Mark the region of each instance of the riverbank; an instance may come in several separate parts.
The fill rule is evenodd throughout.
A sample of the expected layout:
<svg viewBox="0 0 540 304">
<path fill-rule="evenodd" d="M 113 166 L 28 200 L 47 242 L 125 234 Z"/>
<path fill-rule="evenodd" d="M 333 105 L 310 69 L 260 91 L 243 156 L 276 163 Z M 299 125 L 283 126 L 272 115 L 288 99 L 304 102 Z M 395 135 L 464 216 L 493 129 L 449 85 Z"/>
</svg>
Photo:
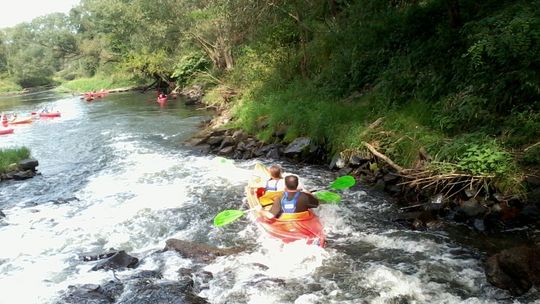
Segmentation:
<svg viewBox="0 0 540 304">
<path fill-rule="evenodd" d="M 82 93 L 102 90 L 106 90 L 110 93 L 124 92 L 126 91 L 137 90 L 146 88 L 147 84 L 145 81 L 135 80 L 129 77 L 123 75 L 99 76 L 84 78 L 79 78 L 68 81 L 61 81 L 55 84 L 27 88 L 23 88 L 11 82 L 7 79 L 1 80 L 4 85 L 0 87 L 0 96 L 8 96 L 21 95 L 31 93 L 41 92 L 51 90 L 64 93 Z"/>
<path fill-rule="evenodd" d="M 232 118 L 225 114 L 215 118 L 195 137 L 189 142 L 201 151 L 238 159 L 247 159 L 257 157 L 264 157 L 277 160 L 285 158 L 289 161 L 322 165 L 337 171 L 339 175 L 351 174 L 355 176 L 363 183 L 385 191 L 394 198 L 406 214 L 404 222 L 414 229 L 426 229 L 437 227 L 435 223 L 441 217 L 450 220 L 465 223 L 473 229 L 487 233 L 497 233 L 503 230 L 518 227 L 529 227 L 533 229 L 538 225 L 540 181 L 529 175 L 525 182 L 530 190 L 523 196 L 505 195 L 490 184 L 492 176 L 478 176 L 462 173 L 442 173 L 429 170 L 427 164 L 421 167 L 411 168 L 404 168 L 398 165 L 371 144 L 363 143 L 369 153 L 361 153 L 351 150 L 341 151 L 328 161 L 329 157 L 324 148 L 309 137 L 298 137 L 287 144 L 277 132 L 270 142 L 261 141 L 255 136 L 240 129 L 225 127 L 224 122 L 229 122 Z M 377 128 L 374 123 L 370 128 Z M 429 156 L 424 156 L 425 163 Z"/>
<path fill-rule="evenodd" d="M 324 148 L 309 137 L 298 137 L 289 142 L 284 140 L 284 132 L 272 134 L 270 141 L 263 141 L 242 129 L 230 127 L 233 120 L 230 110 L 222 110 L 214 119 L 206 123 L 198 134 L 188 141 L 197 151 L 238 159 L 246 159 L 262 157 L 283 161 L 314 164 L 326 166 L 338 175 L 352 174 L 363 184 L 385 192 L 393 198 L 401 211 L 400 215 L 392 220 L 401 224 L 406 229 L 416 230 L 451 231 L 463 224 L 469 229 L 454 235 L 459 242 L 470 243 L 468 239 L 475 235 L 495 241 L 480 242 L 472 246 L 488 255 L 485 264 L 486 279 L 493 285 L 510 291 L 513 296 L 523 295 L 533 286 L 538 286 L 536 272 L 528 270 L 540 267 L 535 257 L 540 255 L 540 233 L 539 229 L 540 209 L 540 182 L 531 175 L 524 181 L 530 190 L 525 196 L 504 195 L 490 184 L 491 176 L 477 176 L 469 174 L 443 173 L 428 170 L 429 156 L 419 155 L 425 164 L 414 168 L 404 168 L 398 165 L 371 144 L 364 142 L 363 145 L 370 153 L 362 153 L 352 150 L 343 150 L 331 157 L 326 152 Z M 369 129 L 376 129 L 381 123 L 382 117 L 370 125 Z M 522 269 L 521 274 L 509 273 L 507 269 Z M 471 237 L 462 236 L 461 233 L 471 234 Z M 261 131 L 268 127 L 261 124 Z"/>
<path fill-rule="evenodd" d="M 0 182 L 11 179 L 18 180 L 22 180 L 30 178 L 37 174 L 36 169 L 38 165 L 38 161 L 30 158 L 30 150 L 25 147 L 20 148 L 0 149 Z"/>
</svg>

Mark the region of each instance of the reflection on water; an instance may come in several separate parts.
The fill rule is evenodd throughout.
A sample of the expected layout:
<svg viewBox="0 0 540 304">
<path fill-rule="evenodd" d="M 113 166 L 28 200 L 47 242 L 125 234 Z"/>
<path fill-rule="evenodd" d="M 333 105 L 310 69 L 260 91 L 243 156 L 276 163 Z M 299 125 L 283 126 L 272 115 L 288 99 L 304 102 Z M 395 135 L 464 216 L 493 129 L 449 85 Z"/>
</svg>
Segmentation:
<svg viewBox="0 0 540 304">
<path fill-rule="evenodd" d="M 14 100 L 0 99 L 0 110 L 26 112 L 47 108 L 62 111 L 62 118 L 36 121 L 31 125 L 18 128 L 13 136 L 0 138 L 1 147 L 26 145 L 40 162 L 41 175 L 25 182 L 8 182 L 0 186 L 0 207 L 7 216 L 0 224 L 0 285 L 1 303 L 50 303 L 70 285 L 94 283 L 125 278 L 131 273 L 143 270 L 160 270 L 164 281 L 178 281 L 180 268 L 191 268 L 212 275 L 194 278 L 196 291 L 211 303 L 509 303 L 508 294 L 489 285 L 483 274 L 481 252 L 457 246 L 447 234 L 402 230 L 391 221 L 396 211 L 384 199 L 365 190 L 345 191 L 341 205 L 323 205 L 318 211 L 328 237 L 328 248 L 323 249 L 299 243 L 284 245 L 261 234 L 250 215 L 222 228 L 211 227 L 212 218 L 223 209 L 242 209 L 243 190 L 255 161 L 222 162 L 211 156 L 195 155 L 181 144 L 209 114 L 170 101 L 163 109 L 153 102 L 154 96 L 134 93 L 112 94 L 102 100 L 88 103 L 75 96 L 60 96 L 49 93 Z M 220 247 L 242 246 L 246 249 L 242 253 L 221 257 L 206 264 L 184 258 L 171 251 L 157 256 L 153 253 L 161 249 L 169 238 L 200 242 Z M 139 268 L 114 272 L 88 271 L 95 263 L 79 261 L 78 255 L 103 252 L 111 248 L 122 249 L 142 260 Z M 301 167 L 283 163 L 286 170 L 300 174 L 308 188 L 323 188 L 336 176 L 319 167 Z M 515 302 L 533 302 L 539 292 L 533 291 Z M 55 204 L 56 199 L 77 198 L 67 203 Z"/>
</svg>

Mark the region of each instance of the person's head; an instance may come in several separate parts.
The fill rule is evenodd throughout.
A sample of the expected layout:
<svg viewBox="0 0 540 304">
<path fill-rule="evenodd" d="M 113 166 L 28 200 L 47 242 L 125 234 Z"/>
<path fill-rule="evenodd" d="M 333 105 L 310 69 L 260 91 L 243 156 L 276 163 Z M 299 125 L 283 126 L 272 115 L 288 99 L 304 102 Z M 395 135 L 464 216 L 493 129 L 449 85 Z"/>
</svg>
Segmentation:
<svg viewBox="0 0 540 304">
<path fill-rule="evenodd" d="M 281 166 L 277 165 L 273 165 L 269 167 L 269 172 L 271 177 L 277 179 L 283 178 L 282 177 L 282 170 Z"/>
<path fill-rule="evenodd" d="M 296 190 L 298 187 L 299 181 L 297 176 L 293 175 L 289 175 L 285 177 L 285 185 L 288 190 Z"/>
</svg>

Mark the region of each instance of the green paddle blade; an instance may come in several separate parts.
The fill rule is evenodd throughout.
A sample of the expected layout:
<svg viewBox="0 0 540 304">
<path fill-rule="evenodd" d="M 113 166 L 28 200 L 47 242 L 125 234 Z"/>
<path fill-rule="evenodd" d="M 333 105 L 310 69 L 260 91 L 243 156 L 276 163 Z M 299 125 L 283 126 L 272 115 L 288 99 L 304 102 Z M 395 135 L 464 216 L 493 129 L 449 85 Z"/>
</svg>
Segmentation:
<svg viewBox="0 0 540 304">
<path fill-rule="evenodd" d="M 324 202 L 331 203 L 339 203 L 341 199 L 341 196 L 338 194 L 333 192 L 325 191 L 319 191 L 321 192 L 317 192 L 313 193 L 314 196 L 320 200 Z"/>
<path fill-rule="evenodd" d="M 338 178 L 330 184 L 330 186 L 332 189 L 339 190 L 349 188 L 355 185 L 356 181 L 354 177 L 349 175 L 347 175 Z"/>
<path fill-rule="evenodd" d="M 244 211 L 238 210 L 225 210 L 216 215 L 213 221 L 214 226 L 219 227 L 230 223 L 234 221 L 244 215 Z"/>
</svg>

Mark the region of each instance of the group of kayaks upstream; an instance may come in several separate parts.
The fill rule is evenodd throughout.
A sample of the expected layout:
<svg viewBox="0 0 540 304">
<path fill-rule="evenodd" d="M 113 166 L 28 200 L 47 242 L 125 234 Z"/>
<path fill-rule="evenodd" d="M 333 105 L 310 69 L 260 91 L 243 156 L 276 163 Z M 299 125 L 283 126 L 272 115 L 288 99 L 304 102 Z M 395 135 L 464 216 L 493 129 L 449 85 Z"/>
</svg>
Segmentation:
<svg viewBox="0 0 540 304">
<path fill-rule="evenodd" d="M 102 98 L 108 95 L 110 93 L 106 90 L 103 89 L 97 92 L 96 91 L 88 92 L 82 94 L 81 99 L 85 99 L 88 102 L 90 102 L 96 99 Z"/>
<path fill-rule="evenodd" d="M 2 113 L 0 118 L 0 122 L 2 126 L 0 129 L 0 135 L 14 134 L 14 129 L 9 126 L 23 125 L 32 123 L 35 119 L 40 119 L 60 117 L 61 115 L 59 111 L 51 112 L 41 111 L 43 112 L 32 112 L 26 116 L 19 116 L 15 114 L 6 114 Z"/>
</svg>

